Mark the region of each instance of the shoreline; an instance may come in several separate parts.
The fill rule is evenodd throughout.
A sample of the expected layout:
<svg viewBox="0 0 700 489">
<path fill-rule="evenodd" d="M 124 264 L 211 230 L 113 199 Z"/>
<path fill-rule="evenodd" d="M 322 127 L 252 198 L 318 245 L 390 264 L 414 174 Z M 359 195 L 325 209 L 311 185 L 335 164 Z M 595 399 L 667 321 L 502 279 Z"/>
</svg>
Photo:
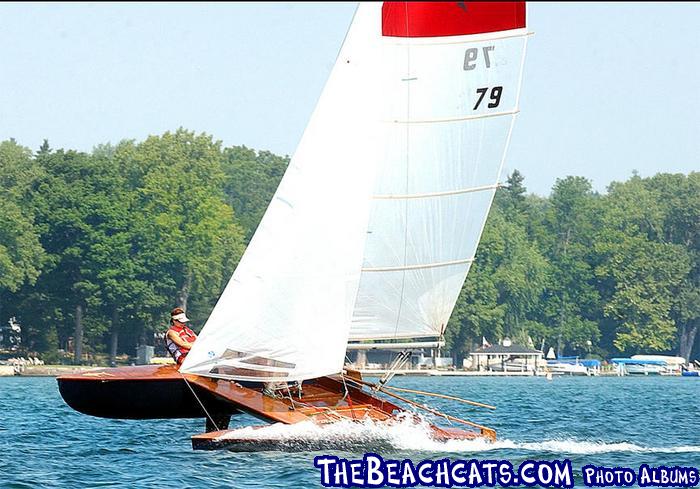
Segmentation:
<svg viewBox="0 0 700 489">
<path fill-rule="evenodd" d="M 523 372 L 481 371 L 424 369 L 426 370 L 400 370 L 395 372 L 395 376 L 428 377 L 438 376 L 443 377 L 543 377 L 547 377 L 547 372 L 543 371 L 537 373 L 529 371 Z M 572 375 L 564 373 L 553 374 L 553 377 L 594 377 L 599 376 L 606 377 L 619 376 L 615 371 L 605 371 L 595 375 Z M 380 377 L 387 373 L 387 370 L 381 369 L 363 370 L 359 370 L 363 377 Z"/>
<path fill-rule="evenodd" d="M 0 377 L 56 377 L 62 375 L 79 373 L 92 370 L 112 368 L 110 367 L 61 365 L 27 365 L 20 368 L 9 365 L 0 365 Z M 395 375 L 410 377 L 541 377 L 545 377 L 547 373 L 516 372 L 477 371 L 427 369 L 423 370 L 402 370 L 396 371 Z M 385 369 L 359 369 L 363 377 L 376 378 L 383 376 L 388 370 Z M 619 377 L 615 371 L 603 371 L 596 376 L 605 377 Z M 552 377 L 567 377 L 572 376 L 567 374 L 556 374 Z M 642 375 L 632 375 L 632 377 L 646 377 Z M 574 375 L 578 377 L 588 377 L 585 375 Z"/>
<path fill-rule="evenodd" d="M 90 366 L 51 365 L 29 365 L 18 367 L 10 365 L 0 365 L 0 377 L 57 377 L 61 375 L 79 373 L 102 368 L 104 367 Z"/>
</svg>

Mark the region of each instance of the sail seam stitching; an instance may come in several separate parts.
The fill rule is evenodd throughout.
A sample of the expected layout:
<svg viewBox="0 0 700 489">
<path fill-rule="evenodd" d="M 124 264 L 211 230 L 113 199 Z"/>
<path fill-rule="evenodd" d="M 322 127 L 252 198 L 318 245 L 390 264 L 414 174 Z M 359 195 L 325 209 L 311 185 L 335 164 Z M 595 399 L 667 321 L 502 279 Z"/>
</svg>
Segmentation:
<svg viewBox="0 0 700 489">
<path fill-rule="evenodd" d="M 348 343 L 347 350 L 352 351 L 377 349 L 398 348 L 424 348 L 445 347 L 445 341 L 425 341 L 423 342 L 398 342 L 390 343 L 392 342 L 378 343 Z"/>
<path fill-rule="evenodd" d="M 474 262 L 474 258 L 463 259 L 425 264 L 410 265 L 386 267 L 376 267 L 362 268 L 361 272 L 379 272 L 398 271 L 419 270 L 417 269 L 436 268 Z"/>
<path fill-rule="evenodd" d="M 394 195 L 390 194 L 373 196 L 372 198 L 378 200 L 393 200 L 416 199 L 436 197 L 455 195 L 459 194 L 472 193 L 496 189 L 501 185 L 497 183 L 494 184 L 447 191 L 416 194 L 404 194 Z"/>
<path fill-rule="evenodd" d="M 449 36 L 452 37 L 461 37 L 461 39 L 443 40 L 448 38 L 409 38 L 393 36 L 384 36 L 384 43 L 388 45 L 399 46 L 409 45 L 414 47 L 455 45 L 485 42 L 497 40 L 512 39 L 520 38 L 525 39 L 535 35 L 535 31 L 530 31 L 524 32 L 520 32 L 506 35 L 480 34 L 476 34 L 461 36 Z"/>
<path fill-rule="evenodd" d="M 514 115 L 520 112 L 519 108 L 514 110 L 491 113 L 480 114 L 460 117 L 437 119 L 406 120 L 400 120 L 386 121 L 397 124 L 426 124 L 437 123 L 456 122 L 481 119 L 510 115 Z"/>
</svg>

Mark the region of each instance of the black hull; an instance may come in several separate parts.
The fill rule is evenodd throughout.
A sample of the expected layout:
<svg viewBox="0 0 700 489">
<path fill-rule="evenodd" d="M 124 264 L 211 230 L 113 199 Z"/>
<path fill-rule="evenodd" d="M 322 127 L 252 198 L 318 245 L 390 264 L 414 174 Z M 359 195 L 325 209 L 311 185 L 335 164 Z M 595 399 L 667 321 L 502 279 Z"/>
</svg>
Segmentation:
<svg viewBox="0 0 700 489">
<path fill-rule="evenodd" d="M 149 368 L 152 372 L 154 367 L 131 367 L 129 368 L 99 371 L 89 378 L 84 374 L 73 376 L 65 376 L 57 378 L 60 394 L 71 408 L 88 415 L 106 418 L 123 419 L 206 418 L 204 410 L 182 377 L 178 375 L 162 375 L 162 371 L 155 375 L 149 376 Z M 192 388 L 208 412 L 215 417 L 227 416 L 238 412 L 231 404 L 216 397 L 209 392 L 195 385 Z"/>
</svg>

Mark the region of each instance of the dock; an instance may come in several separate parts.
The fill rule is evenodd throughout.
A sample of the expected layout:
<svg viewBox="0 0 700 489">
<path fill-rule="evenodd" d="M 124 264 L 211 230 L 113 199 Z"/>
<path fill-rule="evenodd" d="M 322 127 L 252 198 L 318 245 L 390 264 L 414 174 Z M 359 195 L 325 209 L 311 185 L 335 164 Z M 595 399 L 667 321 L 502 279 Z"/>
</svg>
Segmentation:
<svg viewBox="0 0 700 489">
<path fill-rule="evenodd" d="M 532 371 L 513 372 L 491 371 L 450 370 L 432 369 L 404 369 L 395 371 L 395 375 L 400 376 L 433 376 L 456 377 L 502 377 L 506 376 L 511 377 L 529 377 L 537 375 Z M 359 371 L 363 377 L 380 377 L 387 373 L 388 369 L 360 369 Z"/>
</svg>

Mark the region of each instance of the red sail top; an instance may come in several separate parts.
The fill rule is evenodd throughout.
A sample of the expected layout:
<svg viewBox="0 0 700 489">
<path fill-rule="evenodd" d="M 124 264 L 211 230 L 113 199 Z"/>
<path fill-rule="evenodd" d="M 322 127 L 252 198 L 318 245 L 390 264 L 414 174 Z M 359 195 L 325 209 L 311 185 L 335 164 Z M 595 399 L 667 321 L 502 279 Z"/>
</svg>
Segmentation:
<svg viewBox="0 0 700 489">
<path fill-rule="evenodd" d="M 520 2 L 384 2 L 382 9 L 382 32 L 383 36 L 404 37 L 432 37 L 465 35 L 501 31 L 525 27 L 525 1 Z"/>
</svg>

